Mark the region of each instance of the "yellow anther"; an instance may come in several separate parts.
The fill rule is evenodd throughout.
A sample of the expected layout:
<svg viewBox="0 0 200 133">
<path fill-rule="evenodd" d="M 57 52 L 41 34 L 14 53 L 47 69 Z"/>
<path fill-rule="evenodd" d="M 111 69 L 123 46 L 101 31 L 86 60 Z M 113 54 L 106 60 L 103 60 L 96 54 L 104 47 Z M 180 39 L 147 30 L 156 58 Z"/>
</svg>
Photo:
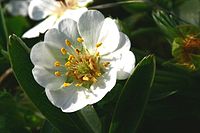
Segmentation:
<svg viewBox="0 0 200 133">
<path fill-rule="evenodd" d="M 80 87 L 83 85 L 81 83 L 77 83 L 76 85 L 75 83 L 75 86 Z"/>
<path fill-rule="evenodd" d="M 79 37 L 78 36 L 77 40 L 80 44 L 81 43 L 84 41 L 83 38 Z"/>
<path fill-rule="evenodd" d="M 58 61 L 57 60 L 54 64 L 55 67 L 57 67 L 61 66 L 61 63 Z"/>
<path fill-rule="evenodd" d="M 72 84 L 70 83 L 65 83 L 67 82 L 63 83 L 63 87 L 68 87 Z"/>
<path fill-rule="evenodd" d="M 66 39 L 65 42 L 67 46 L 71 47 L 71 45 L 72 45 L 70 41 Z"/>
<path fill-rule="evenodd" d="M 63 55 L 66 55 L 67 52 L 65 48 L 61 48 L 60 50 Z"/>
<path fill-rule="evenodd" d="M 85 76 L 82 78 L 84 81 L 89 81 L 89 77 Z"/>
<path fill-rule="evenodd" d="M 109 64 L 110 66 L 110 62 L 104 62 L 103 65 L 104 67 L 108 67 Z"/>
<path fill-rule="evenodd" d="M 65 67 L 69 67 L 71 64 L 69 61 L 65 63 Z"/>
<path fill-rule="evenodd" d="M 100 47 L 102 44 L 102 42 L 96 44 L 96 48 Z"/>
<path fill-rule="evenodd" d="M 97 82 L 97 79 L 95 77 L 91 77 L 93 78 L 91 79 L 93 83 Z"/>
<path fill-rule="evenodd" d="M 60 77 L 61 76 L 61 72 L 57 71 L 53 74 L 55 74 L 55 76 Z"/>
<path fill-rule="evenodd" d="M 80 50 L 79 49 L 75 49 L 76 53 L 79 54 L 80 52 Z"/>
<path fill-rule="evenodd" d="M 100 75 L 101 77 L 101 72 L 96 72 L 95 74 L 99 77 Z"/>
<path fill-rule="evenodd" d="M 73 55 L 69 55 L 68 59 L 69 61 L 75 58 L 74 57 Z"/>
<path fill-rule="evenodd" d="M 100 53 L 98 52 L 94 55 L 97 57 L 101 56 L 100 55 Z"/>
<path fill-rule="evenodd" d="M 69 76 L 69 72 L 67 72 L 66 71 L 65 76 Z"/>
</svg>

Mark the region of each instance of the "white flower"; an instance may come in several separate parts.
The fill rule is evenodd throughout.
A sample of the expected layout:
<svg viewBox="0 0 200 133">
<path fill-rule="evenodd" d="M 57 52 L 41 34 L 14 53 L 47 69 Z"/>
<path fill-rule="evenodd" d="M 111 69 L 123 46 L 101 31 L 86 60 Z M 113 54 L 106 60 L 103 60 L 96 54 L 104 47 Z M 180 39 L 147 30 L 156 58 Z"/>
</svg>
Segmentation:
<svg viewBox="0 0 200 133">
<path fill-rule="evenodd" d="M 28 7 L 30 0 L 11 0 L 5 5 L 7 6 L 5 6 L 9 13 L 13 15 L 14 16 L 20 16 L 18 15 L 23 16 L 27 16 L 28 12 Z"/>
<path fill-rule="evenodd" d="M 31 29 L 26 32 L 22 37 L 27 38 L 31 38 L 39 36 L 40 33 L 44 33 L 47 29 L 54 28 L 52 27 L 57 28 L 58 23 L 63 19 L 66 18 L 70 18 L 76 21 L 78 20 L 82 13 L 83 13 L 88 10 L 83 6 L 85 6 L 90 2 L 92 2 L 92 0 L 32 0 L 30 3 L 28 12 L 31 19 L 35 20 L 39 20 L 46 19 Z"/>
<path fill-rule="evenodd" d="M 44 42 L 37 43 L 31 50 L 31 60 L 34 65 L 32 72 L 35 79 L 39 84 L 45 88 L 45 91 L 48 98 L 54 105 L 62 109 L 63 112 L 74 112 L 88 105 L 94 104 L 103 98 L 115 85 L 117 79 L 125 79 L 129 77 L 135 65 L 135 56 L 130 50 L 130 42 L 127 36 L 121 32 L 119 32 L 116 23 L 110 18 L 106 18 L 98 11 L 90 10 L 84 13 L 83 13 L 78 22 L 71 19 L 65 19 L 59 23 L 58 29 L 51 29 L 47 31 L 44 38 Z"/>
</svg>

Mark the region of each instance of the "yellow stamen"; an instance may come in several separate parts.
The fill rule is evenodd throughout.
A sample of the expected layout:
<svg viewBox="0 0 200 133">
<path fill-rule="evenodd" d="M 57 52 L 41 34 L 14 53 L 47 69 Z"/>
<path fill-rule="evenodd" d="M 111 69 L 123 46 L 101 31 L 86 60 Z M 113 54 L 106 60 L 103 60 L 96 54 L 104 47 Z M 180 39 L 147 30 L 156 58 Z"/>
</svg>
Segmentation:
<svg viewBox="0 0 200 133">
<path fill-rule="evenodd" d="M 110 66 L 110 62 L 104 62 L 103 65 L 104 67 L 108 67 L 109 64 Z"/>
<path fill-rule="evenodd" d="M 68 59 L 69 61 L 75 58 L 74 57 L 73 55 L 69 55 Z"/>
<path fill-rule="evenodd" d="M 67 52 L 65 48 L 61 48 L 60 50 L 63 55 L 66 55 Z"/>
<path fill-rule="evenodd" d="M 98 52 L 94 55 L 97 57 L 101 56 L 100 55 L 100 53 Z"/>
<path fill-rule="evenodd" d="M 67 72 L 66 71 L 65 76 L 69 76 L 69 72 Z"/>
<path fill-rule="evenodd" d="M 102 44 L 102 42 L 96 44 L 96 48 L 100 47 Z"/>
<path fill-rule="evenodd" d="M 71 64 L 69 61 L 65 63 L 65 67 L 69 67 Z"/>
<path fill-rule="evenodd" d="M 57 60 L 54 64 L 55 67 L 57 67 L 61 66 L 61 63 L 58 61 Z"/>
<path fill-rule="evenodd" d="M 63 85 L 63 87 L 68 87 L 72 84 L 70 83 L 66 83 L 66 81 Z"/>
<path fill-rule="evenodd" d="M 95 83 L 96 81 L 97 83 L 97 79 L 94 77 L 93 76 L 91 80 L 93 80 L 91 81 Z"/>
<path fill-rule="evenodd" d="M 89 81 L 89 77 L 85 76 L 82 78 L 84 81 Z"/>
<path fill-rule="evenodd" d="M 76 53 L 79 54 L 80 52 L 80 50 L 79 49 L 75 49 Z"/>
<path fill-rule="evenodd" d="M 71 45 L 72 45 L 70 41 L 66 39 L 65 42 L 67 46 L 71 47 Z"/>
<path fill-rule="evenodd" d="M 55 74 L 55 76 L 60 77 L 61 76 L 61 72 L 57 71 L 53 74 Z"/>
<path fill-rule="evenodd" d="M 77 83 L 76 85 L 75 83 L 75 86 L 80 87 L 83 85 L 81 83 Z"/>
<path fill-rule="evenodd" d="M 81 43 L 84 41 L 83 38 L 79 37 L 78 36 L 77 40 L 80 44 Z"/>
<path fill-rule="evenodd" d="M 95 74 L 99 77 L 100 75 L 101 77 L 101 72 L 96 72 Z"/>
</svg>

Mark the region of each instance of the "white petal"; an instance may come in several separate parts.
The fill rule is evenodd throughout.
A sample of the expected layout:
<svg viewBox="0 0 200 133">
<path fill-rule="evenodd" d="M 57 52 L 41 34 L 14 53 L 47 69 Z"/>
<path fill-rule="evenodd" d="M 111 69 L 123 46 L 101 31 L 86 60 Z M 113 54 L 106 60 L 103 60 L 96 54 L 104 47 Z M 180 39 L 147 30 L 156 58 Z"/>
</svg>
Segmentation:
<svg viewBox="0 0 200 133">
<path fill-rule="evenodd" d="M 111 63 L 111 67 L 113 67 L 117 68 L 117 79 L 123 80 L 124 79 L 128 78 L 132 72 L 134 68 L 135 64 L 135 58 L 134 54 L 130 51 L 129 52 L 130 46 L 130 41 L 128 37 L 125 34 L 121 33 L 120 34 L 120 41 L 118 47 L 114 52 L 109 54 L 105 56 L 102 56 L 102 62 L 107 61 L 109 61 Z"/>
<path fill-rule="evenodd" d="M 62 109 L 63 112 L 74 112 L 81 109 L 87 105 L 88 104 L 86 94 L 85 96 L 84 90 L 87 88 L 77 87 L 76 87 L 73 85 L 70 86 L 59 90 L 53 91 L 52 91 L 48 89 L 45 90 L 48 98 L 54 105 Z"/>
<path fill-rule="evenodd" d="M 120 39 L 117 49 L 113 52 L 107 55 L 103 55 L 102 58 L 102 62 L 107 61 L 111 62 L 111 66 L 113 67 L 117 67 L 117 62 L 119 59 L 120 61 L 122 57 L 122 53 L 127 52 L 129 51 L 130 47 L 131 44 L 129 39 L 124 33 L 120 32 Z"/>
<path fill-rule="evenodd" d="M 81 7 L 85 6 L 89 3 L 93 2 L 93 0 L 78 0 L 78 5 Z"/>
<path fill-rule="evenodd" d="M 44 38 L 44 42 L 48 43 L 54 47 L 58 49 L 59 49 L 63 47 L 65 47 L 65 41 L 67 38 L 65 34 L 56 29 L 52 29 L 48 30 L 45 34 Z"/>
<path fill-rule="evenodd" d="M 56 9 L 56 8 L 60 7 L 57 5 L 59 4 L 55 2 L 57 1 L 51 0 L 32 0 L 30 3 L 28 10 L 29 15 L 31 19 L 38 20 L 44 19 L 44 18 L 53 13 Z"/>
<path fill-rule="evenodd" d="M 19 15 L 26 16 L 28 13 L 28 3 L 30 2 L 23 0 L 25 1 L 10 1 L 7 5 L 6 3 L 6 7 L 9 12 L 10 13 L 15 16 Z"/>
<path fill-rule="evenodd" d="M 51 16 L 47 18 L 43 21 L 37 25 L 26 32 L 24 33 L 22 37 L 25 38 L 31 38 L 38 37 L 40 33 L 44 33 L 45 32 L 49 29 L 52 28 L 57 18 L 55 16 Z"/>
<path fill-rule="evenodd" d="M 121 32 L 120 33 L 120 38 L 119 43 L 117 48 L 113 53 L 117 54 L 118 53 L 122 53 L 124 51 L 129 51 L 131 46 L 131 43 L 128 37 L 128 36 Z"/>
<path fill-rule="evenodd" d="M 88 11 L 84 13 L 83 13 L 78 22 L 78 29 L 81 36 L 84 40 L 84 44 L 89 51 L 89 52 L 93 52 L 94 49 L 99 37 L 100 33 L 100 31 L 102 27 L 104 20 L 104 16 L 98 11 L 94 10 L 90 10 Z"/>
<path fill-rule="evenodd" d="M 51 53 L 51 51 L 53 51 L 46 43 L 42 42 L 40 42 L 33 46 L 30 55 L 31 60 L 35 67 L 33 68 L 32 72 L 35 79 L 40 85 L 46 88 L 53 89 L 59 89 L 61 85 L 65 82 L 66 78 L 64 75 L 60 77 L 56 77 L 54 74 L 55 71 L 59 71 L 64 73 L 65 70 L 66 72 L 65 68 L 61 67 L 56 68 L 55 66 L 54 68 L 54 63 L 55 61 L 59 61 L 63 64 L 65 63 L 64 59 L 60 58 L 63 56 L 60 56 L 56 57 L 56 55 Z"/>
<path fill-rule="evenodd" d="M 100 53 L 102 55 L 112 52 L 117 48 L 120 40 L 120 34 L 117 26 L 115 22 L 115 21 L 110 18 L 106 18 L 102 27 L 101 32 L 99 37 L 98 42 L 102 42 L 102 46 L 99 47 L 98 50 Z"/>
<path fill-rule="evenodd" d="M 65 40 L 68 39 L 66 35 L 67 34 L 63 34 L 65 33 L 58 31 L 60 30 L 55 29 L 51 29 L 47 31 L 44 37 L 44 42 L 46 42 L 50 47 L 54 48 L 54 51 L 59 51 L 56 53 L 60 53 L 59 56 L 61 56 L 63 55 L 59 52 L 61 48 L 66 48 L 67 50 L 67 52 L 72 53 L 74 53 L 74 50 L 70 47 L 65 44 Z"/>
<path fill-rule="evenodd" d="M 135 65 L 135 58 L 134 54 L 130 51 L 126 52 L 125 51 L 122 55 L 122 57 L 120 61 L 118 61 L 118 66 L 117 79 L 122 80 L 127 79 L 132 73 L 134 69 Z"/>
<path fill-rule="evenodd" d="M 57 70 L 49 69 L 36 65 L 32 70 L 32 71 L 34 78 L 38 84 L 39 84 L 45 88 L 51 90 L 56 90 L 60 89 L 60 88 L 66 80 L 66 76 L 56 77 L 54 74 L 54 72 Z"/>
<path fill-rule="evenodd" d="M 65 39 L 68 39 L 72 44 L 75 48 L 81 48 L 82 45 L 77 41 L 77 38 L 81 36 L 79 35 L 77 27 L 77 22 L 71 19 L 65 19 L 59 23 L 58 27 L 59 31 L 60 31 L 64 33 L 65 33 L 66 37 Z"/>
<path fill-rule="evenodd" d="M 50 69 L 54 66 L 54 62 L 56 61 L 60 61 L 60 62 L 64 63 L 63 59 L 61 57 L 63 56 L 59 56 L 59 52 L 60 54 L 59 50 L 56 56 L 56 53 L 53 53 L 53 50 L 56 50 L 51 48 L 48 44 L 43 42 L 40 42 L 33 46 L 33 48 L 31 50 L 30 57 L 33 64 L 36 65 L 44 67 Z"/>
<path fill-rule="evenodd" d="M 52 90 L 46 89 L 46 94 L 49 100 L 56 106 L 62 109 L 63 112 L 73 112 L 81 109 L 86 106 L 86 105 L 95 103 L 102 99 L 114 86 L 116 82 L 116 70 L 112 69 L 112 70 L 105 73 L 102 77 L 98 79 L 97 83 L 93 84 L 89 90 L 83 87 L 76 87 L 73 85 L 70 86 L 62 89 L 54 90 L 56 91 Z"/>
<path fill-rule="evenodd" d="M 90 89 L 87 94 L 89 95 L 88 99 L 88 101 L 89 99 L 88 104 L 93 104 L 101 100 L 115 85 L 116 84 L 117 74 L 116 70 L 112 68 L 113 69 L 111 69 L 105 73 L 100 77 L 98 78 L 96 83 L 91 86 Z"/>
</svg>

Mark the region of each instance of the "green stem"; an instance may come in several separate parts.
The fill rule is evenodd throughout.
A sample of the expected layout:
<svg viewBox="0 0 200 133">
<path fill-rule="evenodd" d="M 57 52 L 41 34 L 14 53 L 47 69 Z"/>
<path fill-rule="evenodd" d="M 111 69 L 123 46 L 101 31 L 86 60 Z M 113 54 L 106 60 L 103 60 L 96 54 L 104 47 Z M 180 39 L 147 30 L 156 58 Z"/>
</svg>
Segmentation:
<svg viewBox="0 0 200 133">
<path fill-rule="evenodd" d="M 0 18 L 1 22 L 0 22 L 2 25 L 3 34 L 2 37 L 3 35 L 3 40 L 4 42 L 3 43 L 7 44 L 8 42 L 8 33 L 6 24 L 4 15 L 3 10 L 1 4 L 0 5 Z M 2 47 L 5 48 L 6 48 L 6 46 Z"/>
<path fill-rule="evenodd" d="M 148 0 L 132 0 L 128 1 L 124 1 L 111 3 L 108 3 L 100 5 L 89 7 L 89 9 L 101 9 L 113 7 L 125 4 L 136 3 L 141 3 L 148 2 Z"/>
</svg>

